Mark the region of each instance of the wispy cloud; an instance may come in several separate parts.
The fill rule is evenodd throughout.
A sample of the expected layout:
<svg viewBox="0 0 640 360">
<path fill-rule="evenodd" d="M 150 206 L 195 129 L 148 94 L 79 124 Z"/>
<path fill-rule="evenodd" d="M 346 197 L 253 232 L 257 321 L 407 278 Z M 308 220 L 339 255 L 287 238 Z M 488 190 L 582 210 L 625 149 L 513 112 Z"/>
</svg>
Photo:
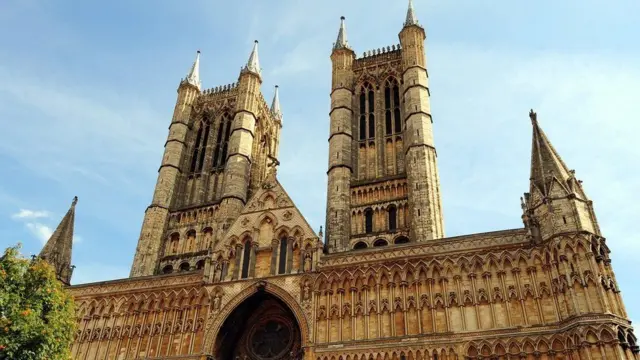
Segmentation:
<svg viewBox="0 0 640 360">
<path fill-rule="evenodd" d="M 20 209 L 20 211 L 12 215 L 11 216 L 12 219 L 29 219 L 46 218 L 50 217 L 50 213 L 48 211 L 38 210 Z"/>
<path fill-rule="evenodd" d="M 22 222 L 30 234 L 40 241 L 44 245 L 51 237 L 54 231 L 53 227 L 44 223 L 52 220 L 51 212 L 44 210 L 38 210 L 20 209 L 19 211 L 11 215 L 11 219 Z M 79 243 L 83 242 L 83 238 L 81 236 L 74 234 L 73 243 Z"/>
<path fill-rule="evenodd" d="M 30 222 L 25 224 L 26 228 L 44 245 L 53 233 L 53 229 L 50 227 L 41 223 L 34 223 Z"/>
</svg>

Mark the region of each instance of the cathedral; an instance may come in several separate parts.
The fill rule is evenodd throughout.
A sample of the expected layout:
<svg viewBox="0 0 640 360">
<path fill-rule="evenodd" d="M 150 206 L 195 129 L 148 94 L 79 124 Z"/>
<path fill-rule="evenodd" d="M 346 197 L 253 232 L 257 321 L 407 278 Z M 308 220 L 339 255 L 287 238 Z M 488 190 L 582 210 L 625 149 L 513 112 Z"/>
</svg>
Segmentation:
<svg viewBox="0 0 640 360">
<path fill-rule="evenodd" d="M 284 116 L 276 86 L 269 102 L 263 94 L 257 40 L 235 83 L 204 90 L 199 78 L 200 52 L 177 90 L 177 98 L 151 203 L 146 210 L 129 278 L 71 286 L 71 249 L 77 198 L 40 254 L 55 267 L 59 280 L 68 285 L 76 303 L 78 328 L 72 348 L 73 360 L 144 359 L 218 360 L 364 360 L 563 359 L 567 360 L 640 359 L 638 346 L 612 268 L 608 245 L 600 231 L 593 205 L 575 174 L 563 161 L 546 136 L 534 111 L 529 112 L 532 129 L 530 184 L 521 200 L 523 227 L 454 237 L 445 236 L 425 49 L 426 34 L 410 3 L 399 33 L 399 43 L 357 56 L 348 42 L 344 16 L 329 59 L 332 63 L 328 143 L 326 226 L 315 232 L 277 179 L 278 151 Z"/>
</svg>

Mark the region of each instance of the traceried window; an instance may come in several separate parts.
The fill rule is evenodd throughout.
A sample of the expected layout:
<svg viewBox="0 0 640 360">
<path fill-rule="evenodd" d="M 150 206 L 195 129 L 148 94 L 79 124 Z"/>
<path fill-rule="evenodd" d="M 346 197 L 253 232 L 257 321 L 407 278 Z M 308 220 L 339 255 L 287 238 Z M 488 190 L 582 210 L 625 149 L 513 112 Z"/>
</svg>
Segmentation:
<svg viewBox="0 0 640 360">
<path fill-rule="evenodd" d="M 371 84 L 366 83 L 361 86 L 359 97 L 359 140 L 362 140 L 375 138 L 375 117 L 374 113 L 375 109 L 375 101 L 374 90 Z"/>
<path fill-rule="evenodd" d="M 402 131 L 402 124 L 400 116 L 400 99 L 398 81 L 394 78 L 390 78 L 385 85 L 385 135 L 390 135 L 393 133 L 398 133 Z"/>
<path fill-rule="evenodd" d="M 224 113 L 221 118 L 219 124 L 216 138 L 216 142 L 214 146 L 213 152 L 213 156 L 212 167 L 214 170 L 219 169 L 223 169 L 226 163 L 227 152 L 229 139 L 231 131 L 232 121 L 231 117 L 229 113 Z"/>
<path fill-rule="evenodd" d="M 210 123 L 208 114 L 204 114 L 202 119 L 199 123 L 195 141 L 193 149 L 190 171 L 192 173 L 201 173 L 204 163 L 210 128 Z"/>
</svg>

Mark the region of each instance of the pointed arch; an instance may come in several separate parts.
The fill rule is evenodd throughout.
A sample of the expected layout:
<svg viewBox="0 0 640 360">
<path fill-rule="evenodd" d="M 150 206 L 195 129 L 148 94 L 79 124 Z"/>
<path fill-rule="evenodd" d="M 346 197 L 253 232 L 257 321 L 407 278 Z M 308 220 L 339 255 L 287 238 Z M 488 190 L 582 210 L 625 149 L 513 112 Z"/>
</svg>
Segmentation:
<svg viewBox="0 0 640 360">
<path fill-rule="evenodd" d="M 307 345 L 310 341 L 310 329 L 309 322 L 304 311 L 300 306 L 297 300 L 286 290 L 275 284 L 265 281 L 256 281 L 243 290 L 229 301 L 220 311 L 212 325 L 206 330 L 204 338 L 206 342 L 204 345 L 204 351 L 211 353 L 215 352 L 215 339 L 217 339 L 222 326 L 234 310 L 250 297 L 260 292 L 264 292 L 279 299 L 292 313 L 300 329 L 301 343 Z"/>
</svg>

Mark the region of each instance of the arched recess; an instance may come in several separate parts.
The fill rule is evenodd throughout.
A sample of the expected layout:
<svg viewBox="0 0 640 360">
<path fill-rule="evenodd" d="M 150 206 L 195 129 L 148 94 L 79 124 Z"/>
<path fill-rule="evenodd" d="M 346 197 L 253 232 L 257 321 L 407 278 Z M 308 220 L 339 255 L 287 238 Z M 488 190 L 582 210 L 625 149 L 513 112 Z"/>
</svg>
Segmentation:
<svg viewBox="0 0 640 360">
<path fill-rule="evenodd" d="M 409 243 L 409 239 L 405 236 L 400 236 L 396 238 L 395 237 L 394 244 L 404 244 Z"/>
<path fill-rule="evenodd" d="M 214 354 L 217 350 L 215 347 L 221 329 L 223 325 L 233 312 L 241 306 L 247 300 L 257 295 L 268 295 L 280 301 L 292 314 L 296 321 L 300 331 L 300 343 L 303 348 L 309 344 L 309 324 L 304 311 L 290 293 L 278 286 L 265 281 L 257 281 L 242 291 L 228 302 L 222 309 L 210 326 L 207 326 L 207 330 L 205 334 L 205 349 L 207 353 Z"/>
<path fill-rule="evenodd" d="M 368 247 L 367 243 L 363 241 L 358 241 L 353 247 L 354 250 L 365 249 Z"/>
</svg>

